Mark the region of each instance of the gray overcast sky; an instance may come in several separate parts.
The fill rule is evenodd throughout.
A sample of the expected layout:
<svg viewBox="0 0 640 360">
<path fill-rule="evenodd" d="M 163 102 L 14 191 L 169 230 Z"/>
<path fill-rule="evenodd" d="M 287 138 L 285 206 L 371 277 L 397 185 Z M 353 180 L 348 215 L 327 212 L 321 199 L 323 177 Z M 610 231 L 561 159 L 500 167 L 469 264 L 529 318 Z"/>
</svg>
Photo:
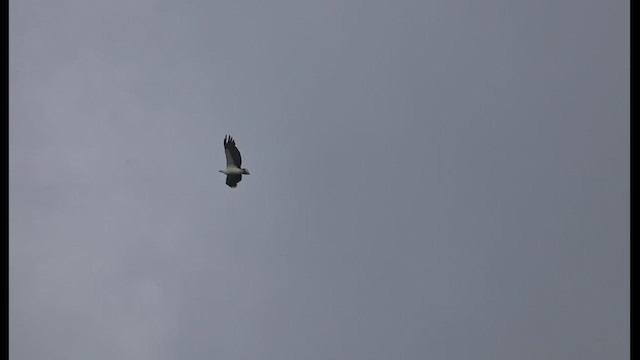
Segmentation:
<svg viewBox="0 0 640 360">
<path fill-rule="evenodd" d="M 629 359 L 629 180 L 630 30 L 628 1 L 562 0 L 549 1 L 459 0 L 405 1 L 290 0 L 80 1 L 10 0 L 10 356 L 12 360 L 339 359 Z M 250 174 L 233 190 L 224 185 L 223 135 L 234 135 Z"/>
</svg>

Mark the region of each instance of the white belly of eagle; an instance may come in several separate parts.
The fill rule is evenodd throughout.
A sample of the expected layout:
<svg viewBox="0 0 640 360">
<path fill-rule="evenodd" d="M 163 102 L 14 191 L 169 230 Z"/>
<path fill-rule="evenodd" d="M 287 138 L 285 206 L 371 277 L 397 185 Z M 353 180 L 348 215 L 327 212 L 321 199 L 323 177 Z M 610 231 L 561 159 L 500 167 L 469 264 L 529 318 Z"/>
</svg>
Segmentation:
<svg viewBox="0 0 640 360">
<path fill-rule="evenodd" d="M 243 170 L 236 167 L 227 167 L 222 172 L 227 175 L 238 175 L 243 174 Z"/>
</svg>

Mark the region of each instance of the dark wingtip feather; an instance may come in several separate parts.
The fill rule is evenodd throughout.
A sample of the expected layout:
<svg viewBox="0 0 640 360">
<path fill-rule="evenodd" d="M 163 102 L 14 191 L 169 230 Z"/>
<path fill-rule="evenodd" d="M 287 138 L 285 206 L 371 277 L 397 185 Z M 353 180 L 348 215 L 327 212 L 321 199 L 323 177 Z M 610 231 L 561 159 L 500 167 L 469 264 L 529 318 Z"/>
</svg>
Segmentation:
<svg viewBox="0 0 640 360">
<path fill-rule="evenodd" d="M 224 144 L 225 148 L 226 148 L 228 144 L 234 145 L 235 147 L 235 142 L 231 135 L 225 135 Z"/>
</svg>

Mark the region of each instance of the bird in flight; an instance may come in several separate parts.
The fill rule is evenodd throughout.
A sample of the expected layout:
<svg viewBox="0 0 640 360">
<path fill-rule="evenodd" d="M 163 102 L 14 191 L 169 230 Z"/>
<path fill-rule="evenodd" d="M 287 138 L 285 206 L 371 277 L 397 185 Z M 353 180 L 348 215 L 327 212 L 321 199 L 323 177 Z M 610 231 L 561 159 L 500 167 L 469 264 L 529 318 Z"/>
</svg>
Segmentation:
<svg viewBox="0 0 640 360">
<path fill-rule="evenodd" d="M 225 152 L 226 160 L 226 168 L 218 171 L 227 175 L 225 184 L 234 189 L 237 185 L 242 179 L 242 175 L 250 175 L 249 171 L 241 167 L 242 158 L 240 153 L 235 144 L 234 139 L 230 136 L 225 136 L 224 143 Z"/>
</svg>

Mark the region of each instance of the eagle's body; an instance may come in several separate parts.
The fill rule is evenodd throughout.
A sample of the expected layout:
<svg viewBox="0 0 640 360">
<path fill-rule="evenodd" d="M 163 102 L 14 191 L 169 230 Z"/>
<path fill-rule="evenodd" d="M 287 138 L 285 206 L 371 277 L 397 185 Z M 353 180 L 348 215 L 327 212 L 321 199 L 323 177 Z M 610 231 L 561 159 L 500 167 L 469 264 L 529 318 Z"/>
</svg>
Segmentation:
<svg viewBox="0 0 640 360">
<path fill-rule="evenodd" d="M 242 179 L 242 175 L 249 175 L 248 170 L 241 168 L 242 159 L 240 153 L 235 145 L 235 142 L 231 136 L 225 136 L 224 142 L 223 142 L 225 150 L 226 162 L 226 168 L 223 170 L 218 170 L 226 175 L 227 175 L 226 184 L 230 187 L 235 188 Z"/>
</svg>

